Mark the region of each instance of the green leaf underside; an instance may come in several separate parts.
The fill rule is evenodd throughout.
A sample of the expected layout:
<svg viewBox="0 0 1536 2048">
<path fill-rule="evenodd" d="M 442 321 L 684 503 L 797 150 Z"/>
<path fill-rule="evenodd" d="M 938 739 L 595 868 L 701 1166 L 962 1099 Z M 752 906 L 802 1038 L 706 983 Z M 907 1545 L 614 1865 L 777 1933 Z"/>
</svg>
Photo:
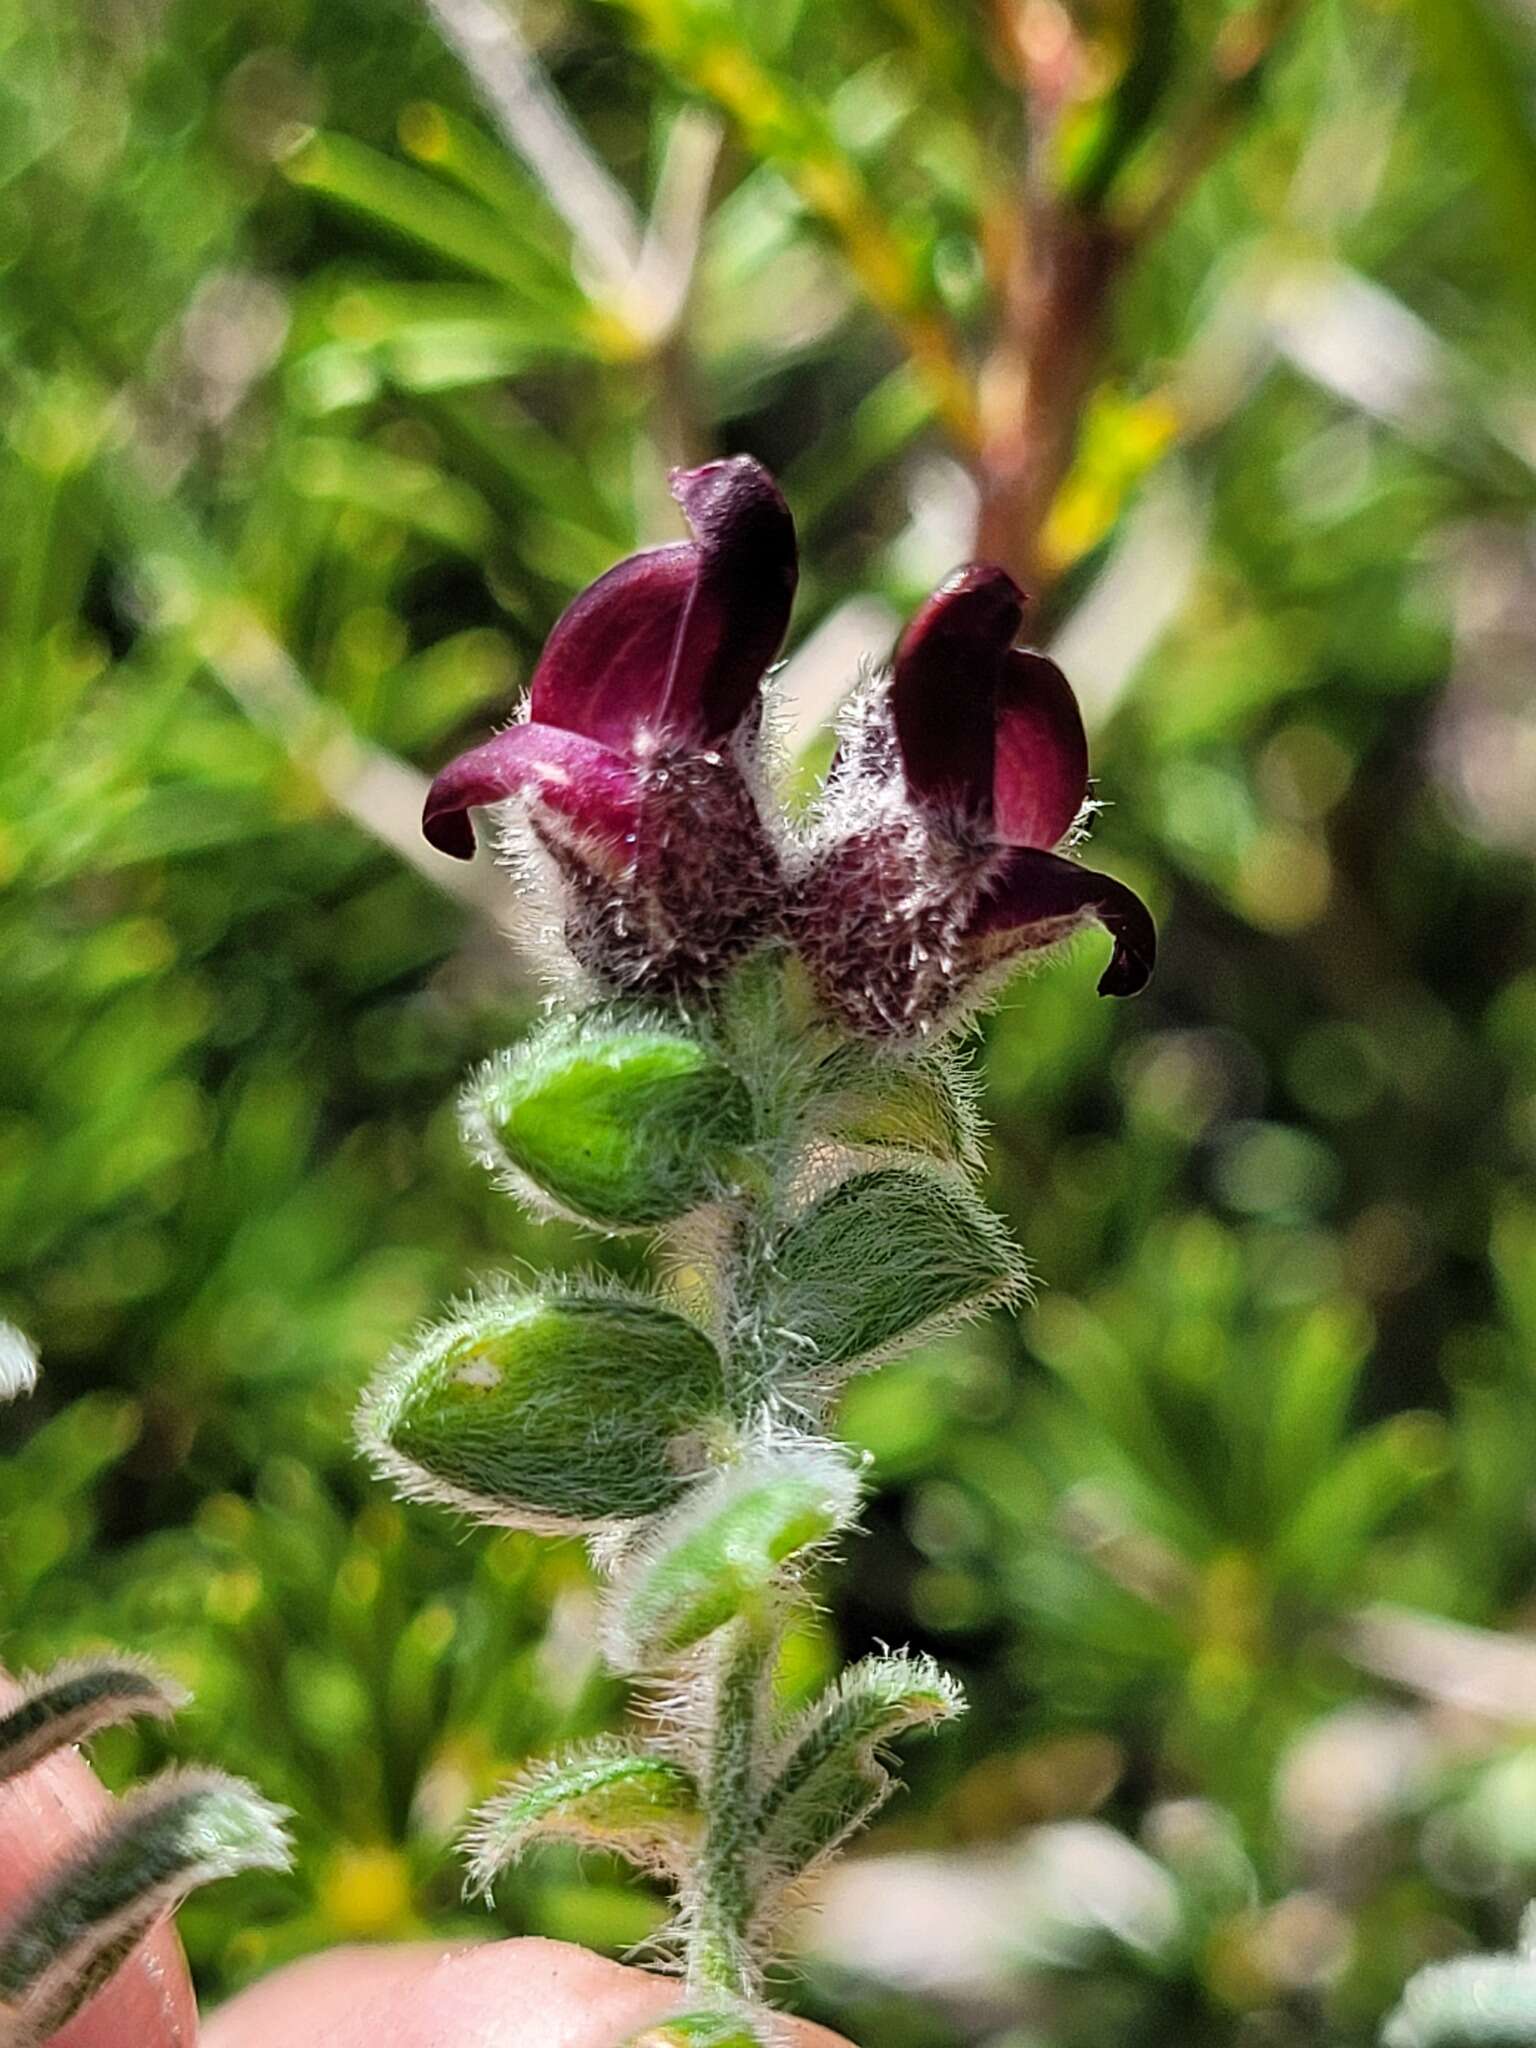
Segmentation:
<svg viewBox="0 0 1536 2048">
<path fill-rule="evenodd" d="M 13 2021 L 22 2040 L 39 2040 L 59 2026 L 102 1984 L 144 1931 L 195 1887 L 249 1868 L 286 1868 L 287 1854 L 278 1812 L 240 1782 L 208 1773 L 168 1774 L 128 1800 L 26 1900 L 0 1933 L 0 2013 Z"/>
<path fill-rule="evenodd" d="M 489 1156 L 502 1158 L 560 1207 L 607 1228 L 642 1227 L 672 1221 L 714 1197 L 732 1152 L 751 1138 L 753 1118 L 750 1094 L 736 1074 L 698 1041 L 676 1031 L 589 1028 L 579 1034 L 554 1032 L 484 1069 L 467 1098 L 472 1137 L 479 1122 Z"/>
<path fill-rule="evenodd" d="M 793 1879 L 841 1843 L 874 1812 L 889 1792 L 892 1783 L 878 1753 L 903 1733 L 951 1719 L 963 1709 L 958 1690 L 929 1659 L 896 1655 L 868 1658 L 854 1665 L 803 1715 L 784 1760 L 763 1795 L 755 1823 L 764 1860 L 781 1880 Z"/>
<path fill-rule="evenodd" d="M 1009 1298 L 1024 1288 L 1028 1270 L 1002 1223 L 966 1190 L 915 1167 L 890 1167 L 855 1174 L 822 1196 L 787 1228 L 778 1246 L 776 1310 L 779 1323 L 817 1366 L 839 1368 L 881 1355 L 935 1323 Z"/>
<path fill-rule="evenodd" d="M 696 1833 L 700 1818 L 697 1785 L 688 1770 L 664 1758 L 637 1752 L 613 1738 L 530 1767 L 519 1781 L 482 1808 L 467 1841 L 470 1863 L 470 1891 L 479 1895 L 489 1890 L 497 1876 L 538 1840 L 571 1840 L 606 1847 L 649 1869 L 673 1863 L 678 1849 Z"/>
<path fill-rule="evenodd" d="M 54 1751 L 83 1742 L 101 1729 L 143 1715 L 166 1718 L 183 1702 L 180 1692 L 151 1671 L 135 1663 L 105 1660 L 59 1668 L 27 1688 L 26 1696 L 0 1719 L 0 1782 L 21 1773 Z"/>
<path fill-rule="evenodd" d="M 674 1505 L 688 1482 L 686 1444 L 722 1412 L 725 1401 L 722 1361 L 708 1337 L 686 1318 L 649 1299 L 571 1288 L 559 1293 L 487 1299 L 426 1336 L 414 1353 L 386 1372 L 364 1408 L 362 1437 L 414 1489 L 431 1498 L 435 1486 L 456 1503 L 494 1519 L 516 1520 L 520 1511 L 579 1524 L 644 1516 Z"/>
<path fill-rule="evenodd" d="M 824 1541 L 852 1518 L 858 1499 L 857 1476 L 842 1456 L 808 1450 L 759 1461 L 723 1474 L 677 1511 L 673 1526 L 658 1529 L 652 1550 L 624 1572 L 612 1593 L 617 1648 L 631 1666 L 655 1663 L 683 1652 L 765 1597 L 784 1567 L 806 1549 Z"/>
</svg>

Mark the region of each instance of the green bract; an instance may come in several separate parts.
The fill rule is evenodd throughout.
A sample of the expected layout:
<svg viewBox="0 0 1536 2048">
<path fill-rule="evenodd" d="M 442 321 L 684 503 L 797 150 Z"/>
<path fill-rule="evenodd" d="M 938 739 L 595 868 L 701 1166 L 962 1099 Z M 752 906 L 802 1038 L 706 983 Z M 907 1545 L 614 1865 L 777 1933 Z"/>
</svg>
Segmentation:
<svg viewBox="0 0 1536 2048">
<path fill-rule="evenodd" d="M 947 1164 L 971 1169 L 979 1161 L 979 1126 L 974 1104 L 975 1082 L 948 1047 L 931 1048 L 921 1056 L 900 1058 L 850 1039 L 822 1062 L 814 1079 L 820 1119 L 830 1133 L 849 1146 L 921 1153 Z"/>
<path fill-rule="evenodd" d="M 550 1207 L 606 1228 L 633 1228 L 669 1222 L 715 1197 L 733 1154 L 752 1134 L 752 1103 L 742 1079 L 707 1046 L 674 1024 L 625 1021 L 603 1015 L 556 1025 L 485 1064 L 467 1089 L 462 1104 L 466 1132 L 479 1155 Z"/>
<path fill-rule="evenodd" d="M 580 1749 L 533 1765 L 477 1814 L 468 1842 L 471 1892 L 488 1893 L 499 1874 L 536 1841 L 563 1840 L 604 1847 L 649 1870 L 673 1871 L 680 1849 L 697 1831 L 700 1819 L 697 1787 L 690 1773 L 674 1761 L 638 1751 L 612 1738 L 600 1738 Z"/>
<path fill-rule="evenodd" d="M 713 1344 L 694 1324 L 650 1297 L 579 1284 L 555 1290 L 489 1296 L 430 1332 L 386 1368 L 363 1406 L 359 1433 L 378 1465 L 412 1494 L 460 1507 L 483 1520 L 524 1526 L 591 1527 L 651 1514 L 673 1505 L 701 1467 L 724 1406 L 723 1365 Z"/>
<path fill-rule="evenodd" d="M 858 1479 L 847 1458 L 830 1447 L 808 1445 L 742 1463 L 701 1486 L 649 1539 L 645 1547 L 621 1572 L 610 1594 L 608 1648 L 620 1668 L 636 1669 L 680 1654 L 766 1596 L 788 1563 L 850 1522 L 858 1505 Z"/>
<path fill-rule="evenodd" d="M 182 1689 L 135 1660 L 109 1657 L 63 1663 L 23 1687 L 22 1695 L 0 1719 L 0 1782 L 20 1774 L 44 1757 L 60 1749 L 81 1744 L 102 1729 L 141 1716 L 165 1719 L 174 1714 L 187 1698 Z"/>
<path fill-rule="evenodd" d="M 217 1879 L 253 1869 L 282 1870 L 289 1860 L 282 1813 L 243 1783 L 214 1772 L 168 1772 L 126 1800 L 56 1865 L 0 1930 L 0 2031 L 8 2048 L 40 2048 L 108 1979 L 139 1940 L 192 1890 Z"/>
<path fill-rule="evenodd" d="M 748 2012 L 727 2007 L 688 2011 L 661 2022 L 632 2037 L 626 2048 L 767 2048 L 770 2037 L 763 2029 L 758 2018 Z"/>
<path fill-rule="evenodd" d="M 789 1225 L 776 1248 L 773 1311 L 787 1342 L 803 1351 L 815 1370 L 846 1368 L 884 1356 L 934 1325 L 1009 1299 L 1024 1290 L 1028 1269 L 1000 1221 L 964 1187 L 917 1167 L 892 1166 L 853 1175 L 814 1202 Z"/>
<path fill-rule="evenodd" d="M 833 1850 L 869 1818 L 889 1794 L 893 1781 L 881 1758 L 885 1747 L 904 1733 L 951 1719 L 964 1709 L 958 1687 L 927 1657 L 898 1654 L 869 1657 L 854 1665 L 803 1713 L 790 1735 L 754 1821 L 763 1860 L 779 1882 L 791 1882 Z"/>
</svg>

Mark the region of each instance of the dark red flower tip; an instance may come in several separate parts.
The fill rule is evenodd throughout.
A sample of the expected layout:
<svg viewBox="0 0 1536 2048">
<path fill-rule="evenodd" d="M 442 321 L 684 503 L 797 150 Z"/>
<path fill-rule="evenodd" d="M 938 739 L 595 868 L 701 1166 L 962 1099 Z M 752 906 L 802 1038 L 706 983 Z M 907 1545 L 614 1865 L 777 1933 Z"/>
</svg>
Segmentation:
<svg viewBox="0 0 1536 2048">
<path fill-rule="evenodd" d="M 697 549 L 681 542 L 631 555 L 606 572 L 571 602 L 554 626 L 535 669 L 530 688 L 529 715 L 533 722 L 578 733 L 626 754 L 631 751 L 643 728 L 658 721 L 679 632 L 698 574 Z"/>
<path fill-rule="evenodd" d="M 490 805 L 521 794 L 536 804 L 548 824 L 598 851 L 618 855 L 638 829 L 639 803 L 634 769 L 614 751 L 587 737 L 541 724 L 525 723 L 511 728 L 449 763 L 430 786 L 423 813 L 423 833 L 438 850 L 460 860 L 472 858 L 476 844 L 468 813 L 472 807 Z"/>
<path fill-rule="evenodd" d="M 556 624 L 535 672 L 529 701 L 532 719 L 586 735 L 626 753 L 657 744 L 704 749 L 727 737 L 743 721 L 785 634 L 797 578 L 796 547 L 792 517 L 772 477 L 751 457 L 737 457 L 671 476 L 671 487 L 694 529 L 695 540 L 642 552 L 617 565 L 579 596 Z"/>
<path fill-rule="evenodd" d="M 1088 790 L 1087 741 L 1075 697 L 1059 668 L 1044 656 L 1014 648 L 1027 600 L 1013 579 L 996 566 L 972 565 L 950 578 L 919 611 L 899 643 L 891 689 L 892 711 L 908 789 L 918 801 L 1000 845 L 1053 848 L 1070 828 Z"/>
<path fill-rule="evenodd" d="M 1089 775 L 1087 738 L 1075 694 L 1060 668 L 1044 654 L 1012 649 L 1004 661 L 996 701 L 993 834 L 998 843 L 1019 848 L 1054 849 L 1067 834 L 1087 795 Z"/>
<path fill-rule="evenodd" d="M 671 473 L 669 483 L 695 534 L 698 568 L 674 649 L 661 707 L 663 726 L 681 738 L 709 746 L 738 729 L 755 706 L 762 680 L 784 641 L 798 580 L 797 545 L 792 515 L 772 475 L 751 457 L 738 456 Z"/>
<path fill-rule="evenodd" d="M 786 632 L 798 574 L 793 520 L 773 478 L 754 460 L 743 455 L 671 475 L 671 485 L 696 538 L 644 551 L 619 562 L 578 596 L 557 621 L 534 672 L 529 699 L 530 722 L 450 763 L 432 786 L 423 825 L 430 842 L 460 859 L 472 856 L 475 837 L 466 812 L 533 786 L 518 732 L 558 730 L 594 743 L 621 763 L 658 752 L 705 751 L 734 734 L 755 708 L 763 676 L 776 655 Z M 599 808 L 611 800 L 611 790 L 597 788 L 593 800 Z M 538 784 L 544 801 L 554 803 L 544 780 Z"/>
<path fill-rule="evenodd" d="M 995 709 L 999 671 L 1022 623 L 1026 598 L 1002 569 L 975 565 L 955 573 L 927 600 L 909 624 L 898 646 L 890 691 L 892 713 L 907 784 L 914 798 L 991 834 L 995 751 Z"/>
<path fill-rule="evenodd" d="M 1097 986 L 1100 994 L 1128 998 L 1141 992 L 1151 979 L 1156 959 L 1156 927 L 1146 904 L 1123 883 L 1036 847 L 1015 847 L 967 919 L 964 936 L 973 942 L 1004 941 L 1003 952 L 1050 944 L 1091 920 L 1100 923 L 1113 939 L 1113 955 Z"/>
</svg>

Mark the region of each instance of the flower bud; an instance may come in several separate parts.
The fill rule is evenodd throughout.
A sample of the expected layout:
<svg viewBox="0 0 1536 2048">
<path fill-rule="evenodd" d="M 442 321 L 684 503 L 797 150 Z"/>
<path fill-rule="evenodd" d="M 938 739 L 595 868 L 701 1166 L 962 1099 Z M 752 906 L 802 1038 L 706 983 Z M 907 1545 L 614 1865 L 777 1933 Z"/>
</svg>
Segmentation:
<svg viewBox="0 0 1536 2048">
<path fill-rule="evenodd" d="M 722 1361 L 708 1337 L 692 1323 L 653 1298 L 585 1283 L 526 1294 L 498 1293 L 475 1302 L 390 1362 L 365 1399 L 358 1421 L 361 1441 L 379 1469 L 408 1495 L 457 1507 L 483 1521 L 550 1530 L 590 1528 L 647 1515 L 674 1505 L 706 1459 L 707 1444 L 725 1404 Z"/>
<path fill-rule="evenodd" d="M 462 1104 L 465 1135 L 479 1157 L 505 1173 L 518 1192 L 581 1221 L 614 1230 L 670 1222 L 715 1197 L 734 1149 L 750 1139 L 753 1119 L 751 1098 L 740 1077 L 708 1047 L 676 1025 L 657 1020 L 624 1020 L 601 1014 L 575 1023 L 559 1022 L 487 1063 L 468 1086 Z"/>
<path fill-rule="evenodd" d="M 1095 921 L 1112 936 L 1113 954 L 1098 987 L 1103 995 L 1134 996 L 1152 976 L 1156 932 L 1145 904 L 1124 884 L 1065 857 L 1089 796 L 1088 750 L 1081 715 L 1068 679 L 1046 655 L 1014 647 L 1026 599 L 1004 570 L 978 563 L 955 574 L 922 608 L 901 639 L 889 684 L 856 696 L 789 915 L 798 947 L 824 1002 L 858 1035 L 880 1042 L 920 1041 L 952 1028 L 1023 954 L 1054 946 Z"/>
<path fill-rule="evenodd" d="M 620 1669 L 639 1669 L 677 1656 L 764 1598 L 786 1567 L 852 1521 L 858 1503 L 858 1480 L 846 1457 L 830 1447 L 811 1443 L 774 1453 L 766 1451 L 714 1476 L 648 1535 L 643 1549 L 625 1564 L 608 1596 L 608 1650 Z"/>
<path fill-rule="evenodd" d="M 1027 1267 L 1002 1224 L 968 1189 L 916 1166 L 890 1166 L 852 1175 L 814 1202 L 789 1225 L 777 1249 L 773 1314 L 787 1341 L 804 1348 L 807 1372 L 872 1363 L 928 1331 L 1014 1297 L 1027 1286 Z"/>
</svg>

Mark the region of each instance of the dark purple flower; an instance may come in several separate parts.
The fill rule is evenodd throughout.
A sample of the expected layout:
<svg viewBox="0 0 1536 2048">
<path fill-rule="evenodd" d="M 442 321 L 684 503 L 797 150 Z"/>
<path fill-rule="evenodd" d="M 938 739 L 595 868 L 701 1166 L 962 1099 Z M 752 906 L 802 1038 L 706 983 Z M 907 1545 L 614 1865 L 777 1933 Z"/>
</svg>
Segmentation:
<svg viewBox="0 0 1536 2048">
<path fill-rule="evenodd" d="M 760 685 L 783 640 L 797 578 L 794 523 L 772 477 L 751 458 L 738 457 L 672 475 L 671 484 L 696 538 L 642 552 L 620 562 L 575 599 L 554 628 L 532 678 L 526 719 L 445 766 L 429 792 L 423 820 L 427 838 L 444 853 L 469 859 L 475 846 L 469 810 L 521 798 L 534 838 L 554 860 L 563 886 L 566 938 L 575 957 L 610 986 L 661 992 L 706 984 L 768 932 L 778 914 L 782 885 L 778 850 L 763 821 L 753 788 Z"/>
<path fill-rule="evenodd" d="M 1145 905 L 1126 886 L 1056 853 L 1083 809 L 1088 787 L 1088 754 L 1080 713 L 1070 685 L 1053 661 L 1013 646 L 1023 618 L 1023 594 L 1003 570 L 977 565 L 957 573 L 928 600 L 901 638 L 889 687 L 866 698 L 834 771 L 823 832 L 800 883 L 795 916 L 797 941 L 823 996 L 855 1030 L 886 1039 L 921 1035 L 952 1019 L 1008 962 L 1097 921 L 1115 941 L 1100 993 L 1129 996 L 1146 986 L 1155 958 L 1155 930 Z"/>
</svg>

